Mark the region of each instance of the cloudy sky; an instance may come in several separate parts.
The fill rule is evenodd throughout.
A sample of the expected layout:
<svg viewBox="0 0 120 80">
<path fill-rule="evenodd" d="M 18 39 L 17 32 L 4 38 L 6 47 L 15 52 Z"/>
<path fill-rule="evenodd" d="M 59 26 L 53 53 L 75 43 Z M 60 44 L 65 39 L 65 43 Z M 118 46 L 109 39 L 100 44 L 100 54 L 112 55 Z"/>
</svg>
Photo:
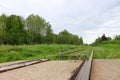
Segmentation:
<svg viewBox="0 0 120 80">
<path fill-rule="evenodd" d="M 106 35 L 114 38 L 116 34 L 120 34 L 120 0 L 0 0 L 0 15 L 3 13 L 8 14 L 6 15 L 14 14 L 22 16 L 26 18 L 29 14 L 34 13 L 32 14 L 37 14 L 42 17 L 49 21 L 52 26 L 54 33 L 58 33 L 63 30 L 66 29 L 70 32 L 74 34 L 76 34 L 82 37 L 85 43 L 90 43 L 94 41 L 97 37 L 102 35 L 104 32 Z"/>
</svg>

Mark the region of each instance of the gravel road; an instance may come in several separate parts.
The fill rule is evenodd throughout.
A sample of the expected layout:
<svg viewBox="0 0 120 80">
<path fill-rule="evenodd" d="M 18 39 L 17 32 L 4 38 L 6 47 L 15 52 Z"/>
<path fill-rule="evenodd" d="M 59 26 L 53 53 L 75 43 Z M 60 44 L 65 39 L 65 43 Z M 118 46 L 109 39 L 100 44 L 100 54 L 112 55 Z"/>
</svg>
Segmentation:
<svg viewBox="0 0 120 80">
<path fill-rule="evenodd" d="M 29 66 L 17 69 L 2 73 L 0 73 L 0 80 L 68 80 L 71 76 L 75 70 L 77 68 L 78 68 L 82 61 L 47 61 L 49 62 L 45 62 Z"/>
</svg>

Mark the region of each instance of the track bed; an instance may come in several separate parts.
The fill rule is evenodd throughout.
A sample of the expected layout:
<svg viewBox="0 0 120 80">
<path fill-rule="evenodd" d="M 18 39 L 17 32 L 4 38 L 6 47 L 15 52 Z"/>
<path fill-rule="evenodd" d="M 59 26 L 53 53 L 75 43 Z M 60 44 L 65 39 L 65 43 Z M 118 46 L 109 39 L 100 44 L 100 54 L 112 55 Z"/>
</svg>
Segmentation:
<svg viewBox="0 0 120 80">
<path fill-rule="evenodd" d="M 91 75 L 91 79 L 89 80 L 120 80 L 120 59 L 95 59 L 94 61 L 93 59 L 92 70 Z"/>
<path fill-rule="evenodd" d="M 69 80 L 69 79 L 73 74 L 75 70 L 79 67 L 82 62 L 83 61 L 74 61 L 76 60 L 72 61 L 71 60 L 69 61 L 49 61 L 37 64 L 36 64 L 29 66 L 17 69 L 2 73 L 0 73 L 0 80 Z"/>
</svg>

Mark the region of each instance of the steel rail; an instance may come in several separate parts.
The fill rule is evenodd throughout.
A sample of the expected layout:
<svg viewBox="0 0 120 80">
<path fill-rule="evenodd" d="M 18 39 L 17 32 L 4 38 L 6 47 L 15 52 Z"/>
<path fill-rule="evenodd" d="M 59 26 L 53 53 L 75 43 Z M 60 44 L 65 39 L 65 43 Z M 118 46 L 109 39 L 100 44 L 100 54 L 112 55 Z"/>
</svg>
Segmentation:
<svg viewBox="0 0 120 80">
<path fill-rule="evenodd" d="M 38 59 L 34 60 L 31 60 L 20 62 L 10 64 L 6 65 L 0 66 L 0 73 L 4 72 L 15 69 L 23 67 L 28 66 L 39 63 L 49 61 L 48 59 Z"/>
<path fill-rule="evenodd" d="M 75 50 L 67 52 L 60 54 L 56 55 L 55 57 L 59 59 L 65 59 L 69 57 L 70 56 L 66 56 L 66 55 L 77 52 L 82 51 L 80 50 Z M 75 55 L 74 54 L 74 56 L 75 56 Z M 78 55 L 77 56 L 78 58 Z M 79 56 L 80 58 L 80 55 Z M 71 55 L 71 57 L 72 57 L 72 56 Z"/>
<path fill-rule="evenodd" d="M 88 60 L 84 60 L 80 66 L 74 74 L 70 79 L 71 80 L 90 80 L 91 69 L 92 67 L 93 55 L 93 51 L 95 50 L 92 50 L 91 54 Z"/>
</svg>

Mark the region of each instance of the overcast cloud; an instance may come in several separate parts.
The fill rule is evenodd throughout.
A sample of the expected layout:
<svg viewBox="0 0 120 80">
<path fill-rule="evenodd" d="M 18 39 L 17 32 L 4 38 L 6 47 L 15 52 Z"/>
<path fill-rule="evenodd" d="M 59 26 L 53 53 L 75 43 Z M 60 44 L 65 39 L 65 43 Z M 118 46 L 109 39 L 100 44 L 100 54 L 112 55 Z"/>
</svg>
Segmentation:
<svg viewBox="0 0 120 80">
<path fill-rule="evenodd" d="M 63 30 L 66 29 L 72 33 L 80 36 L 83 37 L 85 43 L 90 43 L 94 41 L 97 37 L 102 35 L 104 33 L 108 36 L 114 37 L 116 34 L 120 34 L 120 0 L 0 0 L 0 14 L 4 13 L 8 15 L 13 14 L 19 15 L 24 17 L 26 18 L 29 14 L 34 13 L 32 14 L 37 14 L 42 17 L 49 21 L 52 26 L 52 28 L 56 34 Z"/>
</svg>

